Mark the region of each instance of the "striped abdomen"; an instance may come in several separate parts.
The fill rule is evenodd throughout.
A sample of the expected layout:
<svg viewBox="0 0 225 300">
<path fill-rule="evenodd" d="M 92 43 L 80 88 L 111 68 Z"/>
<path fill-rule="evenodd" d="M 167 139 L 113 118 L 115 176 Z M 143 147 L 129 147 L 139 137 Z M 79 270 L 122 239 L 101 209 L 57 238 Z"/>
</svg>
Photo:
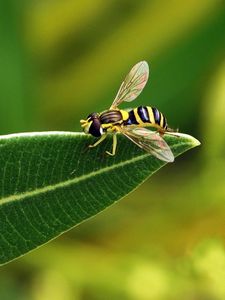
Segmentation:
<svg viewBox="0 0 225 300">
<path fill-rule="evenodd" d="M 165 117 L 158 109 L 154 107 L 144 106 L 140 106 L 136 108 L 129 111 L 129 118 L 124 123 L 124 125 L 140 125 L 144 127 L 147 126 L 151 126 L 160 129 L 162 129 L 164 132 L 167 128 L 167 122 Z"/>
</svg>

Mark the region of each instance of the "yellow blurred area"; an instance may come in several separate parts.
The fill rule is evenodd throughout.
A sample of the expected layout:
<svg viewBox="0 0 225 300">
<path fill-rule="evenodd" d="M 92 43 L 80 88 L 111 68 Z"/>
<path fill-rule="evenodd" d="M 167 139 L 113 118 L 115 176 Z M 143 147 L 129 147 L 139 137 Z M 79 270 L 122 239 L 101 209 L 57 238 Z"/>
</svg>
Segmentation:
<svg viewBox="0 0 225 300">
<path fill-rule="evenodd" d="M 131 106 L 150 105 L 158 107 L 166 116 L 171 127 L 193 135 L 201 141 L 202 145 L 179 158 L 172 164 L 166 166 L 135 191 L 117 204 L 48 244 L 1 268 L 0 273 L 0 299 L 9 300 L 43 299 L 70 300 L 140 299 L 145 300 L 194 300 L 198 299 L 225 300 L 225 204 L 225 178 L 224 173 L 225 161 L 225 6 L 222 0 L 177 1 L 153 0 L 134 1 L 126 0 L 40 1 L 18 2 L 11 0 L 0 4 L 0 33 L 1 38 L 0 57 L 1 68 L 0 73 L 0 122 L 1 134 L 25 131 L 58 130 L 80 130 L 79 121 L 93 111 L 100 111 L 109 108 L 125 75 L 134 64 L 141 60 L 147 60 L 150 66 L 150 79 L 142 94 Z"/>
<path fill-rule="evenodd" d="M 58 114 L 62 113 L 66 116 L 71 109 L 76 110 L 79 101 L 79 112 L 90 105 L 93 105 L 101 99 L 107 103 L 104 99 L 105 90 L 106 92 L 114 82 L 116 87 L 112 90 L 112 96 L 107 101 L 115 95 L 117 87 L 125 74 L 129 69 L 133 63 L 140 60 L 144 57 L 151 59 L 150 64 L 163 51 L 173 46 L 177 40 L 193 31 L 198 24 L 205 21 L 214 10 L 220 1 L 193 1 L 183 2 L 181 6 L 179 0 L 174 0 L 169 2 L 163 1 L 143 1 L 141 8 L 129 16 L 117 25 L 115 30 L 111 34 L 107 34 L 109 28 L 105 30 L 106 34 L 101 40 L 94 41 L 94 45 L 90 44 L 87 55 L 83 55 L 81 59 L 68 62 L 68 66 L 64 72 L 54 73 L 54 76 L 43 78 L 43 93 L 41 96 L 44 100 L 42 113 L 52 114 L 52 110 Z M 74 7 L 74 3 L 69 1 L 64 4 L 60 3 L 56 9 L 52 13 L 50 19 L 46 11 L 41 23 L 39 17 L 34 26 L 34 30 L 28 33 L 32 38 L 34 44 L 33 51 L 38 53 L 44 50 L 49 57 L 55 57 L 60 56 L 59 52 L 62 48 L 60 44 L 60 38 L 65 41 L 73 36 L 76 40 L 76 33 L 79 37 L 84 26 L 83 22 L 87 22 L 89 27 L 85 31 L 87 38 L 98 33 L 95 30 L 102 26 L 97 23 L 101 17 L 104 21 L 104 12 L 100 4 L 101 9 L 97 9 L 98 3 L 89 1 L 89 4 L 92 8 L 92 20 L 86 10 L 80 11 L 81 6 Z M 57 32 L 59 23 L 64 31 L 64 37 L 59 29 L 59 34 L 54 36 L 50 30 L 46 32 L 46 28 L 48 28 L 48 24 Z M 74 18 L 75 12 L 80 17 L 82 14 L 82 23 Z M 113 6 L 115 1 L 110 1 L 107 6 Z M 52 98 L 54 98 L 54 109 L 52 106 Z M 111 79 L 113 78 L 120 78 L 116 81 Z M 37 31 L 38 26 L 42 25 L 40 29 Z M 28 18 L 33 18 L 30 14 Z M 45 35 L 40 37 L 40 33 Z M 64 101 L 61 100 L 63 94 Z M 111 19 L 113 19 L 113 10 Z M 107 60 L 107 66 L 104 64 Z M 41 7 L 43 11 L 43 3 Z M 110 23 L 106 25 L 110 27 Z M 65 112 L 65 105 L 67 109 Z"/>
<path fill-rule="evenodd" d="M 52 51 L 58 51 L 56 47 L 59 41 L 70 34 L 78 34 L 81 27 L 86 25 L 86 23 L 94 20 L 95 16 L 102 13 L 107 7 L 106 1 L 100 0 L 96 0 L 95 2 L 87 0 L 80 2 L 71 1 L 67 0 L 68 1 L 55 1 L 53 6 L 53 2 L 34 2 L 30 5 L 32 10 L 27 13 L 27 21 L 31 23 L 31 27 L 26 27 L 28 41 L 32 50 L 37 52 L 40 55 L 45 55 Z"/>
</svg>

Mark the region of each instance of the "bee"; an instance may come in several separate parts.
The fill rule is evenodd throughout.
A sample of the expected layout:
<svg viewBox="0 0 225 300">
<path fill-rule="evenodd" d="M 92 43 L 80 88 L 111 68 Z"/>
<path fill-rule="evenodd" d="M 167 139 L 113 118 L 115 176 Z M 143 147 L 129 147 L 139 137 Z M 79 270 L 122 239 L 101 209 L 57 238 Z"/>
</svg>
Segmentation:
<svg viewBox="0 0 225 300">
<path fill-rule="evenodd" d="M 81 126 L 86 134 L 90 134 L 95 137 L 101 137 L 93 145 L 89 145 L 89 147 L 95 147 L 101 143 L 106 138 L 107 134 L 112 133 L 113 137 L 112 152 L 106 151 L 108 155 L 114 156 L 116 152 L 117 142 L 117 133 L 121 133 L 138 146 L 146 151 L 153 156 L 165 162 L 174 162 L 174 156 L 170 148 L 163 138 L 165 132 L 171 131 L 168 127 L 166 118 L 157 108 L 148 106 L 140 106 L 134 109 L 124 110 L 117 108 L 123 102 L 131 102 L 137 98 L 147 83 L 149 75 L 149 67 L 147 61 L 141 61 L 132 67 L 130 71 L 123 81 L 113 102 L 109 109 L 100 113 L 96 113 L 96 112 L 89 114 L 86 120 L 80 120 Z M 154 130 L 150 130 L 145 127 L 151 127 Z"/>
</svg>

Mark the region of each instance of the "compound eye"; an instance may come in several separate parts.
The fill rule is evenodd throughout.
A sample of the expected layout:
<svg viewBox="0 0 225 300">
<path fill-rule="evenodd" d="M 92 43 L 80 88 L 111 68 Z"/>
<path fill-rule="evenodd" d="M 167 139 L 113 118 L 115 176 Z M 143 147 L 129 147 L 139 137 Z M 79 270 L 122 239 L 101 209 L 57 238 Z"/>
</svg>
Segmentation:
<svg viewBox="0 0 225 300">
<path fill-rule="evenodd" d="M 101 124 L 99 120 L 100 119 L 93 119 L 92 123 L 89 129 L 89 133 L 96 137 L 100 137 L 102 135 L 102 131 Z"/>
<path fill-rule="evenodd" d="M 89 119 L 93 119 L 97 117 L 98 117 L 97 113 L 92 113 L 88 115 L 87 118 L 87 119 L 91 118 Z"/>
</svg>

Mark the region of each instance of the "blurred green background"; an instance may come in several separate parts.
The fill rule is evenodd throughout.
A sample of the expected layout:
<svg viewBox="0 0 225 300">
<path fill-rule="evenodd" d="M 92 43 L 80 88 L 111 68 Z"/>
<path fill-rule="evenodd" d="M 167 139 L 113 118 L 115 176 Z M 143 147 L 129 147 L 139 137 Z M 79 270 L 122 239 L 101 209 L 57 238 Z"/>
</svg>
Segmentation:
<svg viewBox="0 0 225 300">
<path fill-rule="evenodd" d="M 143 59 L 150 63 L 150 80 L 134 106 L 142 104 L 156 106 L 166 115 L 170 126 L 195 136 L 202 142 L 201 146 L 178 158 L 174 164 L 168 165 L 122 201 L 92 219 L 37 250 L 0 268 L 0 300 L 87 299 L 93 300 L 106 299 L 191 299 L 225 299 L 225 201 L 225 21 L 225 3 L 221 0 L 177 1 L 153 0 L 149 1 L 113 0 L 77 1 L 41 0 L 21 1 L 0 1 L 0 134 L 26 131 L 59 130 L 80 131 L 79 120 L 94 111 L 101 111 L 109 107 L 125 75 L 134 64 Z"/>
</svg>

